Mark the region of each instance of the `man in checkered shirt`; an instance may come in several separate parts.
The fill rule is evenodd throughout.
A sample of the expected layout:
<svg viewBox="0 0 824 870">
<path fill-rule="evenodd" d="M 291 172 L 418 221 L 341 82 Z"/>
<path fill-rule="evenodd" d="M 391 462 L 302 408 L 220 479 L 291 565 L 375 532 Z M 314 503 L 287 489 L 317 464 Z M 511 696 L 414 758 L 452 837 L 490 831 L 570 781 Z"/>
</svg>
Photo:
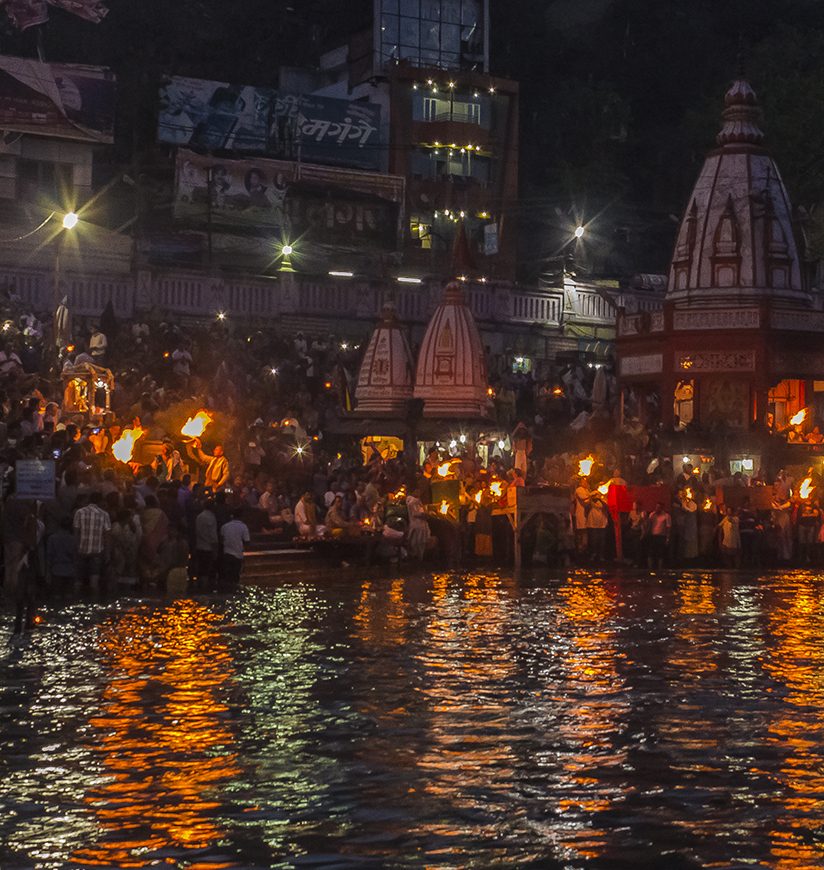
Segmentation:
<svg viewBox="0 0 824 870">
<path fill-rule="evenodd" d="M 74 530 L 77 541 L 78 579 L 83 583 L 90 582 L 94 588 L 99 584 L 104 553 L 111 528 L 109 514 L 101 508 L 102 495 L 95 490 L 89 497 L 89 503 L 75 512 L 73 523 Z"/>
</svg>

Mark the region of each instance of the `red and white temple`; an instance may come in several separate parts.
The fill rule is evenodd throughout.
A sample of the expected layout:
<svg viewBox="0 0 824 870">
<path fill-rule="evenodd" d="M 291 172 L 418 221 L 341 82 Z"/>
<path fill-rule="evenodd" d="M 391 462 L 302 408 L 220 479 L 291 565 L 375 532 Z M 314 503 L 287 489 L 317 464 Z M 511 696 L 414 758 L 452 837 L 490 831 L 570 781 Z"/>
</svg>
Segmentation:
<svg viewBox="0 0 824 870">
<path fill-rule="evenodd" d="M 408 403 L 413 397 L 413 359 L 406 336 L 393 306 L 387 304 L 382 313 L 382 317 L 372 334 L 361 364 L 356 389 L 358 413 L 366 416 L 390 416 L 404 419 L 408 412 Z"/>
<path fill-rule="evenodd" d="M 455 280 L 446 286 L 443 299 L 432 315 L 422 342 L 418 358 L 414 390 L 414 398 L 424 401 L 423 414 L 426 418 L 475 420 L 485 418 L 488 412 L 488 381 L 484 349 L 476 323 L 465 299 L 461 284 Z"/>
<path fill-rule="evenodd" d="M 619 317 L 617 335 L 617 372 L 625 400 L 625 416 L 633 411 L 647 424 L 656 422 L 650 409 L 659 406 L 661 420 L 667 425 L 696 423 L 703 427 L 784 429 L 794 414 L 814 403 L 814 393 L 824 376 L 824 311 L 815 306 L 805 286 L 803 265 L 796 242 L 789 199 L 777 166 L 762 145 L 761 113 L 755 92 L 745 79 L 737 79 L 727 93 L 717 148 L 708 154 L 682 218 L 671 263 L 666 299 L 662 310 Z"/>
</svg>

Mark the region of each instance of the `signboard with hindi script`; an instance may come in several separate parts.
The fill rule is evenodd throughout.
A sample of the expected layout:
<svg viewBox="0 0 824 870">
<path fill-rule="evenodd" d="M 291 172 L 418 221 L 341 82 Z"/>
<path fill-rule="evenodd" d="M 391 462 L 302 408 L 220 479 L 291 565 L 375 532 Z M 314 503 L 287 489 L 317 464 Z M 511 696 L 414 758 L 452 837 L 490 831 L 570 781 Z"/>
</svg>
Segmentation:
<svg viewBox="0 0 824 870">
<path fill-rule="evenodd" d="M 55 498 L 55 464 L 53 460 L 44 460 L 28 459 L 26 460 L 18 460 L 15 465 L 15 481 L 16 493 L 19 498 L 37 499 L 43 501 Z"/>
<path fill-rule="evenodd" d="M 404 179 L 399 176 L 261 158 L 236 160 L 209 157 L 179 148 L 177 158 L 176 191 L 173 216 L 194 226 L 221 228 L 265 228 L 284 238 L 308 240 L 318 244 L 352 245 L 359 248 L 386 251 L 395 250 L 398 242 L 404 193 Z"/>
<path fill-rule="evenodd" d="M 292 95 L 273 89 L 173 76 L 161 86 L 158 122 L 158 140 L 164 143 L 211 151 L 229 151 L 253 154 L 280 159 L 373 170 L 381 167 L 381 107 L 373 103 L 311 95 Z"/>
</svg>

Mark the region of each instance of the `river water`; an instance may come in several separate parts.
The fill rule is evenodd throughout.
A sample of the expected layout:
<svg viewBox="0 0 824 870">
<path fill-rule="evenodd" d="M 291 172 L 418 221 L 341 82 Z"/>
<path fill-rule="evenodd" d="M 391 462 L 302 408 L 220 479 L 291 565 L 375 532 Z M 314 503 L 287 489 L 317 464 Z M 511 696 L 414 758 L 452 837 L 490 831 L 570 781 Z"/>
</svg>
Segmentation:
<svg viewBox="0 0 824 870">
<path fill-rule="evenodd" d="M 762 577 L 700 573 L 638 577 L 578 572 L 564 578 L 520 581 L 504 575 L 442 574 L 383 579 L 307 579 L 218 599 L 122 600 L 47 608 L 28 644 L 8 646 L 10 620 L 0 621 L 0 867 L 437 867 L 646 868 L 737 867 L 817 868 L 824 866 L 824 576 L 801 572 Z"/>
</svg>

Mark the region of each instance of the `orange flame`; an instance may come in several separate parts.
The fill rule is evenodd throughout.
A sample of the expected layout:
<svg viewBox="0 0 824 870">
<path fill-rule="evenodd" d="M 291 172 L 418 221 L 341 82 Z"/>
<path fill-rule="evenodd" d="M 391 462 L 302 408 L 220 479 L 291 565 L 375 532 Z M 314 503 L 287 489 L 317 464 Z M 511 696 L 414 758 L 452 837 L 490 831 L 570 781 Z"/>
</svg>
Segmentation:
<svg viewBox="0 0 824 870">
<path fill-rule="evenodd" d="M 713 502 L 708 496 L 704 501 L 702 507 L 703 511 L 710 511 L 713 507 Z"/>
<path fill-rule="evenodd" d="M 213 416 L 205 410 L 199 410 L 194 417 L 189 417 L 184 425 L 181 429 L 181 434 L 190 438 L 197 438 L 201 437 L 207 426 L 213 422 Z"/>
<path fill-rule="evenodd" d="M 604 483 L 597 488 L 597 490 L 600 494 L 605 496 L 608 495 L 609 489 L 609 483 Z"/>
<path fill-rule="evenodd" d="M 451 471 L 451 462 L 446 462 L 438 466 L 437 473 L 440 477 L 444 478 L 448 477 Z"/>
<path fill-rule="evenodd" d="M 134 448 L 138 440 L 144 436 L 146 431 L 141 427 L 138 426 L 134 428 L 123 430 L 119 439 L 112 444 L 112 452 L 116 459 L 123 463 L 129 463 L 132 459 Z"/>
<path fill-rule="evenodd" d="M 490 484 L 490 493 L 494 496 L 500 498 L 502 495 L 502 483 L 499 481 L 495 481 Z"/>
<path fill-rule="evenodd" d="M 474 494 L 474 499 L 477 504 L 481 504 L 482 498 L 482 491 L 480 490 Z"/>
<path fill-rule="evenodd" d="M 578 467 L 579 465 L 579 475 L 584 476 L 590 476 L 595 461 L 594 456 L 590 455 L 584 459 L 579 460 Z"/>
<path fill-rule="evenodd" d="M 812 479 L 809 476 L 802 481 L 798 491 L 799 497 L 804 500 L 808 499 L 815 488 L 812 484 Z"/>
<path fill-rule="evenodd" d="M 446 500 L 442 500 L 439 508 L 439 512 L 443 515 L 447 515 L 449 511 L 449 505 Z"/>
<path fill-rule="evenodd" d="M 692 490 L 689 487 L 684 490 L 684 495 L 687 500 L 692 500 L 693 496 Z"/>
<path fill-rule="evenodd" d="M 790 418 L 790 423 L 795 426 L 800 425 L 805 421 L 807 414 L 807 409 L 805 408 L 796 413 L 793 417 Z"/>
</svg>

